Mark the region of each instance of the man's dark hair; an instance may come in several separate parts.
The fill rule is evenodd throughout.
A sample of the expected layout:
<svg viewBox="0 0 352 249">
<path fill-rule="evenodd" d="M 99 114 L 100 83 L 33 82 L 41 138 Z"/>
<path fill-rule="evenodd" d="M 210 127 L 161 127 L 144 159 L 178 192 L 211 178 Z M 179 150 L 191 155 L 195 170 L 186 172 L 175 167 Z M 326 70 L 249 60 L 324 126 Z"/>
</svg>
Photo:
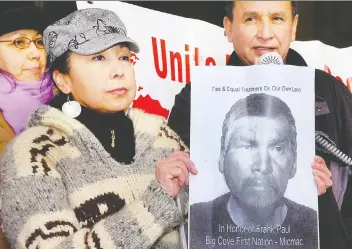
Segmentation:
<svg viewBox="0 0 352 249">
<path fill-rule="evenodd" d="M 235 2 L 237 1 L 226 1 L 225 8 L 225 16 L 229 18 L 232 22 L 233 20 L 233 9 L 235 6 Z M 298 12 L 297 11 L 297 5 L 296 1 L 291 1 L 292 9 L 292 16 L 295 17 L 295 16 Z"/>
<path fill-rule="evenodd" d="M 231 136 L 228 133 L 230 129 L 231 125 L 234 121 L 243 117 L 252 116 L 272 118 L 278 118 L 282 117 L 286 119 L 288 123 L 289 127 L 289 135 L 290 148 L 292 149 L 294 157 L 296 160 L 297 150 L 297 133 L 296 129 L 295 120 L 292 114 L 290 109 L 285 102 L 277 97 L 263 93 L 258 94 L 251 94 L 244 98 L 237 101 L 231 108 L 226 115 L 224 120 L 222 129 L 221 146 L 221 151 L 220 156 L 223 157 L 226 155 L 229 145 Z"/>
</svg>

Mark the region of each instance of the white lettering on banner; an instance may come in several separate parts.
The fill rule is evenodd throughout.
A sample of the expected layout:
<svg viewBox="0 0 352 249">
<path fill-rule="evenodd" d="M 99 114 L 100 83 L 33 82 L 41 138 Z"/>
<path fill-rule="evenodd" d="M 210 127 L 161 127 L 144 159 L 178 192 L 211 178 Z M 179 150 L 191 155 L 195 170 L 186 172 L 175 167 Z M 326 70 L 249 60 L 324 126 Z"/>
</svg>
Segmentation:
<svg viewBox="0 0 352 249">
<path fill-rule="evenodd" d="M 181 17 L 147 9 L 123 2 L 107 1 L 96 1 L 92 4 L 82 1 L 76 1 L 78 9 L 89 8 L 102 8 L 111 10 L 117 13 L 128 29 L 128 36 L 137 41 L 141 49 L 138 55 L 132 54 L 131 62 L 135 67 L 138 90 L 133 106 L 143 109 L 147 112 L 163 116 L 167 118 L 174 103 L 175 95 L 179 93 L 186 83 L 191 82 L 191 68 L 198 65 L 203 66 L 225 65 L 233 50 L 232 44 L 229 43 L 223 33 L 223 28 L 214 25 L 203 21 Z M 349 58 L 352 58 L 352 47 L 341 49 L 326 45 L 318 41 L 297 41 L 292 43 L 291 47 L 301 54 L 306 61 L 308 66 L 323 70 L 340 80 L 352 91 L 352 69 L 349 63 Z"/>
</svg>

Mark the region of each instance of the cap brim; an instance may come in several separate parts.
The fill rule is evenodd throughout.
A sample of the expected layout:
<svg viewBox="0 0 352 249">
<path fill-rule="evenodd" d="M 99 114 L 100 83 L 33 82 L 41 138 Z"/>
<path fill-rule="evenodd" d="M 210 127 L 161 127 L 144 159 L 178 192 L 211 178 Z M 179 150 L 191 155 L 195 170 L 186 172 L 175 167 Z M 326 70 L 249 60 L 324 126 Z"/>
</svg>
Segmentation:
<svg viewBox="0 0 352 249">
<path fill-rule="evenodd" d="M 78 46 L 77 48 L 73 47 L 69 47 L 69 50 L 78 54 L 83 55 L 90 55 L 99 53 L 111 47 L 120 43 L 127 43 L 128 46 L 131 51 L 137 53 L 140 51 L 138 44 L 133 40 L 128 37 L 122 37 L 118 35 L 114 34 L 110 34 L 110 35 L 103 36 L 99 36 L 79 45 Z"/>
</svg>

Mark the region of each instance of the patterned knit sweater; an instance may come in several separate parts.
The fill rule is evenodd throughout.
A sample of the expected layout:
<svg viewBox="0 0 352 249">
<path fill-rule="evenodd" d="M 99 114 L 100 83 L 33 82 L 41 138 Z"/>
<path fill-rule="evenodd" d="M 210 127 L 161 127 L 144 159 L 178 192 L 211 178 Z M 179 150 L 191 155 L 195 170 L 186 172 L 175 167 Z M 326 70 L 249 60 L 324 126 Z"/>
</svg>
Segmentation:
<svg viewBox="0 0 352 249">
<path fill-rule="evenodd" d="M 30 248 L 37 249 L 85 249 L 92 248 L 101 249 L 130 248 L 180 248 L 177 226 L 181 224 L 183 217 L 172 198 L 155 179 L 155 166 L 157 161 L 166 158 L 175 150 L 188 150 L 179 138 L 167 125 L 163 118 L 148 114 L 136 109 L 131 109 L 128 114 L 134 125 L 136 144 L 136 153 L 133 162 L 129 165 L 124 165 L 113 160 L 93 134 L 82 124 L 76 120 L 65 117 L 61 111 L 44 105 L 31 115 L 28 124 L 28 129 L 9 144 L 1 160 L 2 181 L 1 185 L 2 197 L 2 214 L 5 234 L 13 248 L 18 249 Z"/>
</svg>

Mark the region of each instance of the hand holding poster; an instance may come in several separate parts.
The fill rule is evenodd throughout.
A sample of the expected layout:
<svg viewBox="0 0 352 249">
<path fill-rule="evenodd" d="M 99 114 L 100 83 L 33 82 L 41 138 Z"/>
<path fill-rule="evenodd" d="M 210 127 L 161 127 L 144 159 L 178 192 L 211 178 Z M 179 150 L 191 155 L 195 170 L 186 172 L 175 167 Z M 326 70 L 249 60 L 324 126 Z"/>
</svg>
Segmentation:
<svg viewBox="0 0 352 249">
<path fill-rule="evenodd" d="M 248 249 L 271 248 L 287 248 L 318 249 L 318 223 L 317 213 L 318 207 L 317 194 L 311 166 L 315 153 L 314 138 L 314 70 L 309 68 L 286 66 L 272 66 L 233 67 L 199 67 L 192 70 L 191 125 L 191 158 L 199 170 L 199 175 L 190 177 L 190 226 L 189 233 L 190 249 L 207 248 L 244 248 Z"/>
</svg>

